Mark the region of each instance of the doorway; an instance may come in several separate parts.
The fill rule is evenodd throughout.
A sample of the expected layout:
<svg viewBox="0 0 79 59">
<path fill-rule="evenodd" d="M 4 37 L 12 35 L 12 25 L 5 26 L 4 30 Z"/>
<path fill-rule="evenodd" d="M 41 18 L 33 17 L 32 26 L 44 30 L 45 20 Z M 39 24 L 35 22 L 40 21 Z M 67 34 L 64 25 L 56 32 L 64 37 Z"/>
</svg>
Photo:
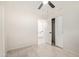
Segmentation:
<svg viewBox="0 0 79 59">
<path fill-rule="evenodd" d="M 51 19 L 52 25 L 51 24 L 52 28 L 52 39 L 51 44 L 55 46 L 56 45 L 55 42 L 56 42 L 55 39 L 55 18 L 53 18 Z"/>
<path fill-rule="evenodd" d="M 46 20 L 41 20 L 43 19 L 39 20 L 38 21 L 38 45 L 43 44 L 44 44 L 48 41 L 46 41 L 47 35 L 47 29 L 46 31 L 47 27 L 47 23 Z"/>
</svg>

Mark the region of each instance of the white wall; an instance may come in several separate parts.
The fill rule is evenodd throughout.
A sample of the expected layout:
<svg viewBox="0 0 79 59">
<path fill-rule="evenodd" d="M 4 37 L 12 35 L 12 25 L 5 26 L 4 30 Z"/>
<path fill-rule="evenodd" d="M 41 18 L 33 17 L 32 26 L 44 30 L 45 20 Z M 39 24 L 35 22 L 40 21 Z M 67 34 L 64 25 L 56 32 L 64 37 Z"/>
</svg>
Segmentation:
<svg viewBox="0 0 79 59">
<path fill-rule="evenodd" d="M 0 56 L 4 55 L 3 54 L 3 45 L 2 34 L 2 9 L 0 5 Z"/>
<path fill-rule="evenodd" d="M 69 4 L 65 7 L 63 16 L 64 18 L 64 27 L 63 25 L 64 29 L 64 47 L 68 49 L 72 50 L 78 53 L 79 53 L 79 45 L 78 47 L 79 43 L 79 1 L 77 4 L 73 3 L 72 2 L 69 6 Z"/>
<path fill-rule="evenodd" d="M 25 5 L 18 3 L 14 4 L 16 3 L 13 3 L 7 4 L 7 2 L 5 8 L 5 12 L 6 26 L 6 31 L 7 37 L 6 35 L 7 41 L 6 45 L 7 43 L 7 50 L 9 50 L 19 48 L 26 47 L 32 45 L 37 44 L 37 16 L 32 13 L 31 11 L 32 10 L 28 8 L 26 3 Z"/>
<path fill-rule="evenodd" d="M 3 20 L 4 14 L 4 8 L 2 4 L 0 2 L 0 57 L 6 56 L 5 55 L 5 45 L 4 32 L 4 22 L 3 24 L 4 18 Z"/>
</svg>

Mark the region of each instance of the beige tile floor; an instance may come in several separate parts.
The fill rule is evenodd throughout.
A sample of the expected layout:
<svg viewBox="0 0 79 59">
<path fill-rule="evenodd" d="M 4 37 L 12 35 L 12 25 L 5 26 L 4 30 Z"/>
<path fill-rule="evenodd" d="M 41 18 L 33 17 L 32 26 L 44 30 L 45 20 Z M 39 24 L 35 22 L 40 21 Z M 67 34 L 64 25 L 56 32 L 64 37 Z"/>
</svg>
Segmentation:
<svg viewBox="0 0 79 59">
<path fill-rule="evenodd" d="M 41 44 L 43 45 L 36 46 L 36 45 L 28 47 L 29 48 L 23 48 L 14 50 L 7 52 L 7 57 L 75 57 L 77 56 L 64 50 L 60 48 L 53 46 L 48 45 L 50 44 Z"/>
</svg>

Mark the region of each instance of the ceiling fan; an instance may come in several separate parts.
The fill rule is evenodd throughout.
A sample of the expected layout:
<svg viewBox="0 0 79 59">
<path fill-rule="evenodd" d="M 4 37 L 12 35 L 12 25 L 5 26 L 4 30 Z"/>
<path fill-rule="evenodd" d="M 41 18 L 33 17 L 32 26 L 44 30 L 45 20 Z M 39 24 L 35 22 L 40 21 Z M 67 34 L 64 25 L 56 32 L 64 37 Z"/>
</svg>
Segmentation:
<svg viewBox="0 0 79 59">
<path fill-rule="evenodd" d="M 55 8 L 54 3 L 53 5 L 51 1 L 44 1 L 46 2 L 42 2 L 38 8 L 39 9 L 41 9 L 42 8 L 44 4 L 48 4 L 51 8 Z"/>
</svg>

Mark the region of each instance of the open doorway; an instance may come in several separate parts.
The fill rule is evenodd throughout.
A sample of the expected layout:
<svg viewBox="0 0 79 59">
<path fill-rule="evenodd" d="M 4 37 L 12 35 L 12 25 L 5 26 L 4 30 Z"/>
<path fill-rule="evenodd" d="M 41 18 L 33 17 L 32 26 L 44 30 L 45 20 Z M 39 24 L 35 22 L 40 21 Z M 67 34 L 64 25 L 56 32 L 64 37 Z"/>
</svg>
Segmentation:
<svg viewBox="0 0 79 59">
<path fill-rule="evenodd" d="M 56 42 L 55 39 L 55 18 L 52 18 L 51 20 L 52 26 L 51 24 L 52 28 L 52 37 L 51 44 L 55 46 L 56 45 L 55 42 Z"/>
</svg>

